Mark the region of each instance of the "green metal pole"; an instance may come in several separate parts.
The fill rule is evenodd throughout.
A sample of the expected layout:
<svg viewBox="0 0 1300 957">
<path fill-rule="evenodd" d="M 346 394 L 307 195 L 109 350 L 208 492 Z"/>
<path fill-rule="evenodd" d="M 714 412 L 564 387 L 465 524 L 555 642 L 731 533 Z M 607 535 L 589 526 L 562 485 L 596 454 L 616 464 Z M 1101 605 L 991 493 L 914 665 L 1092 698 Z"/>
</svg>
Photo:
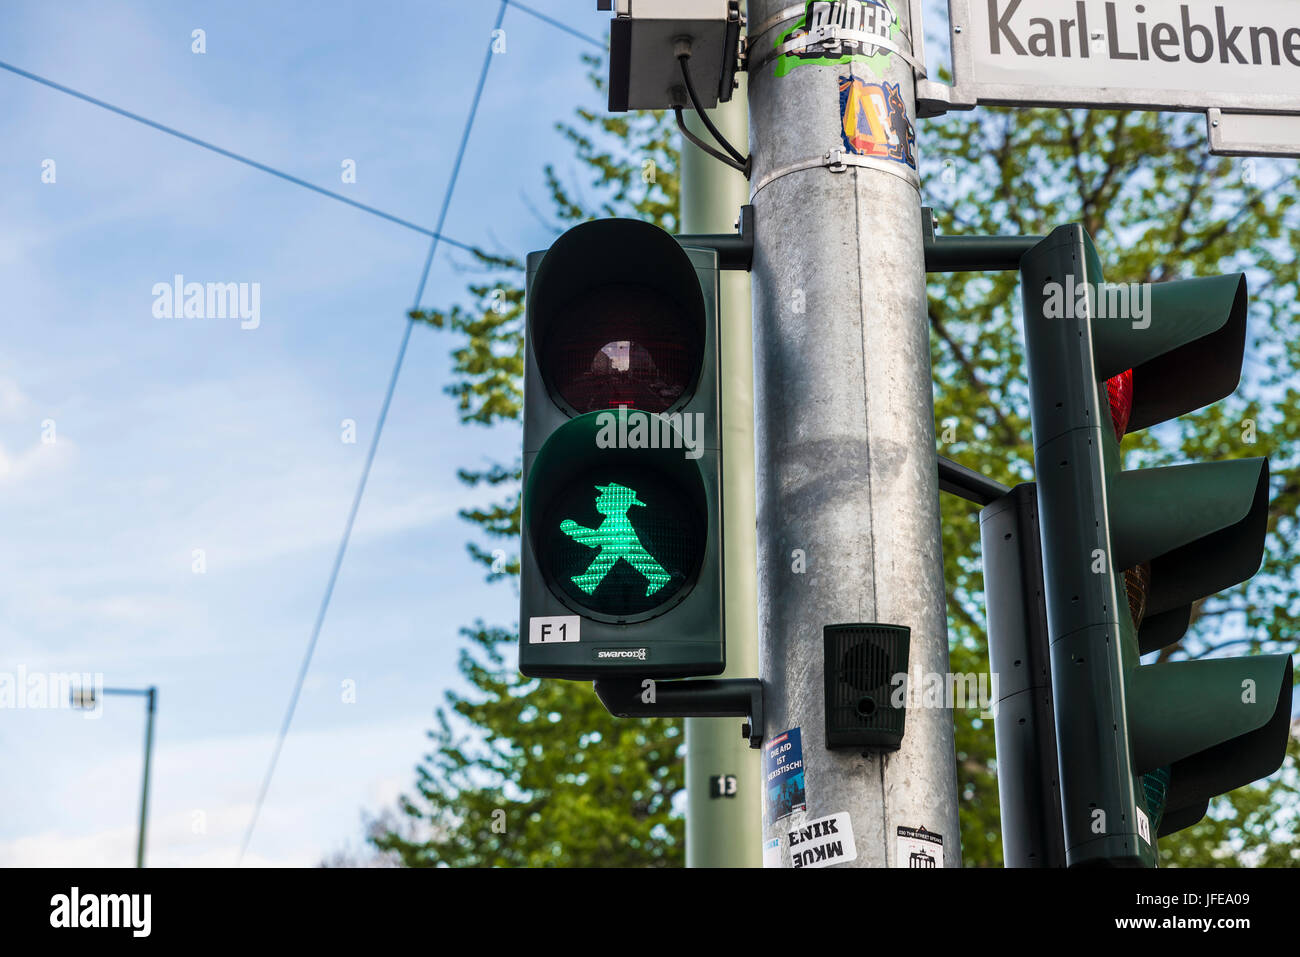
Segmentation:
<svg viewBox="0 0 1300 957">
<path fill-rule="evenodd" d="M 151 759 L 154 719 L 156 704 L 156 687 L 151 686 L 147 692 L 147 710 L 143 780 L 136 864 L 137 868 L 144 868 L 144 863 Z"/>
<path fill-rule="evenodd" d="M 725 631 L 727 638 L 727 677 L 752 678 L 758 674 L 753 387 L 750 278 L 744 271 L 724 271 L 721 275 L 720 337 L 722 384 Z M 686 723 L 687 867 L 760 867 L 762 837 L 759 751 L 750 749 L 734 719 L 687 718 Z M 749 184 L 744 176 L 683 141 L 681 172 L 682 233 L 733 233 L 741 206 L 749 202 Z M 710 118 L 731 143 L 744 152 L 750 139 L 746 82 L 744 77 L 730 101 L 709 112 Z M 692 110 L 685 113 L 691 130 L 707 140 L 708 134 Z M 727 796 L 729 778 L 734 778 L 734 796 Z M 712 780 L 722 778 L 722 795 Z"/>
</svg>

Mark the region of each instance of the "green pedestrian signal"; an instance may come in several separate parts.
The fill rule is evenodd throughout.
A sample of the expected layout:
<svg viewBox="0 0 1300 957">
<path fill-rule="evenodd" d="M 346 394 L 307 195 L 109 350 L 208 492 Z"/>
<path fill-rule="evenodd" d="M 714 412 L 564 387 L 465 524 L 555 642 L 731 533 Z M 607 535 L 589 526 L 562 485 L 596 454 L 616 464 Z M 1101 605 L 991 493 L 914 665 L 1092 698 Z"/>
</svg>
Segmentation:
<svg viewBox="0 0 1300 957">
<path fill-rule="evenodd" d="M 651 596 L 670 582 L 671 577 L 641 543 L 639 536 L 628 517 L 628 512 L 633 506 L 646 508 L 646 503 L 639 500 L 635 491 L 615 483 L 597 487 L 598 496 L 595 507 L 605 518 L 598 528 L 590 529 L 566 518 L 561 524 L 562 531 L 580 544 L 598 550 L 598 554 L 586 571 L 570 579 L 588 596 L 595 591 L 618 561 L 624 560 L 648 580 L 646 596 Z"/>
<path fill-rule="evenodd" d="M 520 671 L 531 676 L 587 680 L 617 676 L 671 678 L 714 675 L 723 671 L 721 462 L 717 323 L 719 254 L 715 249 L 687 247 L 654 225 L 628 220 L 599 220 L 574 227 L 545 252 L 528 258 L 521 575 Z"/>
</svg>

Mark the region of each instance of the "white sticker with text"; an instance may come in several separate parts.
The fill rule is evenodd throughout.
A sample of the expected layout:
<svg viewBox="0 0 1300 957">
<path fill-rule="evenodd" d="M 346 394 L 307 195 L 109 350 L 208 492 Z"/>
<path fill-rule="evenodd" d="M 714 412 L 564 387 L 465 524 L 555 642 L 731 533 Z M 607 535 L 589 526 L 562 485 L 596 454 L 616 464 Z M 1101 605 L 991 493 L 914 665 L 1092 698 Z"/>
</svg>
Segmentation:
<svg viewBox="0 0 1300 957">
<path fill-rule="evenodd" d="M 568 616 L 533 617 L 529 619 L 529 644 L 564 643 L 580 642 L 580 616 Z"/>
<path fill-rule="evenodd" d="M 1149 819 L 1147 815 L 1140 809 L 1136 809 L 1139 835 L 1148 845 L 1151 845 L 1151 835 Z"/>
<path fill-rule="evenodd" d="M 792 868 L 823 868 L 856 860 L 856 850 L 849 814 L 845 812 L 806 822 L 788 832 Z"/>
</svg>

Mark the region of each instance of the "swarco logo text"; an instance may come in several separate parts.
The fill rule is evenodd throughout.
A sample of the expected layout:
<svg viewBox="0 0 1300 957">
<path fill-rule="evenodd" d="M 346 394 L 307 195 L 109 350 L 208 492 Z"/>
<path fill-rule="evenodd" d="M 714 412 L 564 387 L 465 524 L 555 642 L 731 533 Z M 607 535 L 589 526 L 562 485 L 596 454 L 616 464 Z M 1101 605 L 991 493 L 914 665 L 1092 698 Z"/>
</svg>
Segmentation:
<svg viewBox="0 0 1300 957">
<path fill-rule="evenodd" d="M 240 328 L 245 330 L 256 329 L 260 324 L 260 282 L 232 282 L 186 282 L 182 274 L 176 274 L 171 283 L 161 282 L 153 284 L 151 293 L 154 297 L 153 314 L 154 318 L 219 319 L 233 318 L 240 320 Z"/>
<path fill-rule="evenodd" d="M 1107 284 L 1078 283 L 1072 273 L 1064 283 L 1052 282 L 1045 284 L 1043 292 L 1044 299 L 1043 314 L 1046 319 L 1074 319 L 1089 317 L 1100 320 L 1116 320 L 1130 322 L 1134 330 L 1145 330 L 1151 327 L 1152 286 L 1144 283 Z"/>
<path fill-rule="evenodd" d="M 704 417 L 702 413 L 648 413 L 636 411 L 629 412 L 626 407 L 620 407 L 617 413 L 611 411 L 599 413 L 596 421 L 599 428 L 596 438 L 597 447 L 601 449 L 683 449 L 687 459 L 700 459 L 703 454 Z"/>
</svg>

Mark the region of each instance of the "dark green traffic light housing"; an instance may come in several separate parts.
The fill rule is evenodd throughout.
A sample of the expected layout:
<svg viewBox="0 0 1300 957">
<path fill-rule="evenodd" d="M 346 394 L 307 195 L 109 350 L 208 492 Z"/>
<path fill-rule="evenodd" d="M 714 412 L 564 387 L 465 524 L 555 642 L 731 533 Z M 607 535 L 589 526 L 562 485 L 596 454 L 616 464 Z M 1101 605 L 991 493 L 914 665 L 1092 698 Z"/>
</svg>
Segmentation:
<svg viewBox="0 0 1300 957">
<path fill-rule="evenodd" d="M 1126 291 L 1105 283 L 1093 240 L 1077 225 L 1060 228 L 1024 255 L 1021 264 L 1046 603 L 1066 856 L 1069 865 L 1155 866 L 1156 839 L 1200 820 L 1211 798 L 1267 775 L 1281 766 L 1288 738 L 1293 678 L 1290 656 L 1259 656 L 1141 665 L 1140 656 L 1179 642 L 1188 628 L 1193 603 L 1250 578 L 1262 563 L 1267 525 L 1269 469 L 1263 458 L 1123 472 L 1120 451 L 1121 437 L 1221 400 L 1238 387 L 1244 354 L 1248 298 L 1244 275 L 1164 283 L 1152 287 L 1144 316 L 1106 307 L 1123 302 Z"/>
<path fill-rule="evenodd" d="M 654 225 L 632 220 L 597 220 L 570 229 L 549 250 L 528 256 L 520 643 L 520 671 L 531 676 L 585 680 L 624 676 L 667 678 L 713 675 L 724 671 L 720 415 L 717 329 L 719 251 L 684 245 Z"/>
</svg>

